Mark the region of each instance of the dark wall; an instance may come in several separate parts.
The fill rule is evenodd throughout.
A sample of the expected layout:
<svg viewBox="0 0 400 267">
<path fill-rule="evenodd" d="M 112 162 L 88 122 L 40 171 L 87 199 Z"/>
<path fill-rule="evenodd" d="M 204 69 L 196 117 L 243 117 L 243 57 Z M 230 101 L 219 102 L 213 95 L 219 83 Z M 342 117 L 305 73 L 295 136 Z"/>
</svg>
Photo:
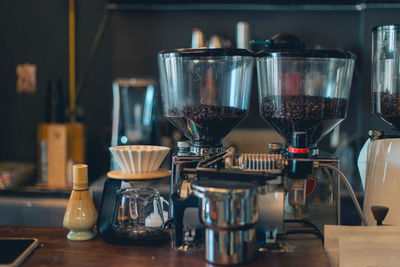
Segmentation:
<svg viewBox="0 0 400 267">
<path fill-rule="evenodd" d="M 44 118 L 44 103 L 46 80 L 51 77 L 55 78 L 59 77 L 66 81 L 67 75 L 67 17 L 65 1 L 44 1 L 39 5 L 33 1 L 15 0 L 17 1 L 0 1 L 0 84 L 0 105 L 1 123 L 0 143 L 2 148 L 0 154 L 1 160 L 20 160 L 31 161 L 35 160 L 35 148 L 36 124 Z M 37 64 L 37 93 L 33 95 L 16 95 L 16 65 L 26 62 Z"/>
<path fill-rule="evenodd" d="M 342 48 L 354 52 L 357 56 L 357 64 L 352 88 L 348 118 L 343 124 L 341 129 L 351 135 L 365 135 L 368 128 L 388 128 L 385 124 L 370 114 L 370 61 L 371 47 L 370 28 L 375 25 L 400 23 L 399 8 L 395 6 L 387 9 L 371 9 L 364 11 L 349 10 L 335 11 L 303 11 L 294 9 L 290 11 L 259 11 L 255 10 L 241 11 L 188 11 L 144 10 L 108 10 L 110 16 L 93 62 L 87 73 L 79 104 L 84 110 L 83 120 L 87 129 L 87 158 L 91 180 L 106 172 L 109 167 L 109 155 L 107 148 L 110 142 L 111 110 L 112 106 L 111 81 L 117 77 L 130 76 L 158 77 L 156 53 L 161 50 L 189 46 L 193 26 L 202 29 L 207 35 L 218 34 L 235 41 L 235 24 L 239 21 L 246 21 L 250 23 L 252 38 L 263 40 L 279 32 L 291 32 L 302 38 L 310 48 L 318 44 L 327 49 Z M 0 123 L 0 160 L 13 160 L 36 161 L 36 127 L 44 118 L 44 103 L 47 79 L 62 78 L 66 90 L 68 85 L 68 31 L 67 0 L 6 0 L 0 2 Z M 81 77 L 87 63 L 90 47 L 103 14 L 106 1 L 77 1 L 77 77 Z M 15 69 L 16 65 L 27 62 L 37 64 L 37 92 L 33 95 L 17 95 Z M 268 127 L 259 117 L 255 78 L 254 81 L 250 115 L 241 127 L 254 128 Z"/>
<path fill-rule="evenodd" d="M 47 80 L 60 78 L 63 82 L 65 94 L 67 100 L 68 81 L 68 0 L 41 0 L 37 1 L 17 0 L 0 1 L 0 147 L 0 160 L 15 160 L 35 162 L 37 153 L 36 140 L 37 125 L 44 120 L 44 108 Z M 84 111 L 83 117 L 87 133 L 87 161 L 89 165 L 90 179 L 97 177 L 109 167 L 105 147 L 106 143 L 105 130 L 110 124 L 111 96 L 111 30 L 107 27 L 103 39 L 99 46 L 92 66 L 87 74 L 83 88 L 81 100 L 78 104 L 82 106 Z M 89 49 L 104 11 L 105 1 L 76 1 L 77 78 L 80 78 L 87 62 Z M 16 65 L 26 63 L 37 64 L 37 91 L 34 95 L 16 94 Z"/>
</svg>

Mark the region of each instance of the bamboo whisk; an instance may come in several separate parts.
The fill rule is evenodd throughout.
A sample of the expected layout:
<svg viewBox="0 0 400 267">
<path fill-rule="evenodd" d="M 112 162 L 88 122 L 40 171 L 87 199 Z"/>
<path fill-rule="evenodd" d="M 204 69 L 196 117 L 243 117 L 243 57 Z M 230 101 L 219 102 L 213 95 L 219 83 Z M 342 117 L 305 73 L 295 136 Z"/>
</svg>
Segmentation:
<svg viewBox="0 0 400 267">
<path fill-rule="evenodd" d="M 68 239 L 78 241 L 88 240 L 93 239 L 96 235 L 92 228 L 96 223 L 98 216 L 98 214 L 88 189 L 88 166 L 84 164 L 75 164 L 73 167 L 73 188 L 64 217 L 63 224 L 64 228 L 71 229 L 67 236 Z"/>
</svg>

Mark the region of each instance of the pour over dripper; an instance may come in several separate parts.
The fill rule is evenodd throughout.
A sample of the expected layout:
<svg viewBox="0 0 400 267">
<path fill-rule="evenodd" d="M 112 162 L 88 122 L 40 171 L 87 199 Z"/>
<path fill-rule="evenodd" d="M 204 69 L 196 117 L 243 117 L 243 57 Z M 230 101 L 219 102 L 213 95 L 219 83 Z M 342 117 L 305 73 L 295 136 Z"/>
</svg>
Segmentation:
<svg viewBox="0 0 400 267">
<path fill-rule="evenodd" d="M 383 119 L 386 122 L 395 128 L 400 132 L 400 49 L 399 45 L 400 39 L 400 25 L 388 25 L 384 26 L 379 26 L 374 28 L 372 34 L 372 90 L 373 112 Z"/>
<path fill-rule="evenodd" d="M 307 132 L 307 147 L 316 147 L 320 139 L 336 127 L 346 116 L 355 59 L 354 55 L 348 52 L 321 50 L 306 50 L 303 43 L 295 36 L 290 34 L 280 34 L 264 42 L 267 48 L 256 55 L 260 110 L 261 115 L 290 145 L 293 132 Z"/>
<path fill-rule="evenodd" d="M 253 53 L 243 49 L 179 49 L 160 52 L 158 59 L 159 63 L 160 79 L 164 116 L 188 138 L 193 146 L 204 147 L 211 147 L 220 146 L 220 140 L 224 137 L 247 116 L 249 104 L 253 64 Z"/>
</svg>

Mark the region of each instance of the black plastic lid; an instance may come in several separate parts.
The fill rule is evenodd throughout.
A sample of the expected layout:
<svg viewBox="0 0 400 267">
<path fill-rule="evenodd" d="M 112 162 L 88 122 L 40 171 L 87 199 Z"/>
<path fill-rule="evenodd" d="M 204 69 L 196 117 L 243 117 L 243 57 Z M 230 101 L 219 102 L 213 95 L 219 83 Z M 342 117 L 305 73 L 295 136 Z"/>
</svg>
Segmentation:
<svg viewBox="0 0 400 267">
<path fill-rule="evenodd" d="M 265 41 L 261 42 L 254 41 L 255 44 L 259 44 L 263 43 L 268 48 L 261 51 L 256 54 L 257 57 L 284 57 L 307 58 L 329 58 L 350 59 L 354 59 L 357 57 L 352 53 L 347 51 L 335 50 L 318 50 L 320 49 L 309 50 L 305 49 L 305 44 L 296 36 L 292 34 L 286 33 L 280 33 Z"/>
<path fill-rule="evenodd" d="M 400 25 L 395 24 L 393 25 L 382 25 L 373 27 L 372 30 L 373 32 L 380 31 L 396 30 L 400 30 Z"/>
<path fill-rule="evenodd" d="M 349 59 L 354 59 L 357 57 L 352 53 L 347 51 L 333 50 L 314 50 L 292 51 L 269 51 L 265 50 L 260 53 L 257 53 L 256 57 L 267 57 L 265 56 L 274 57 L 282 57 L 309 58 L 328 58 Z"/>
<path fill-rule="evenodd" d="M 168 50 L 159 52 L 159 56 L 164 57 L 183 57 L 187 58 L 196 57 L 217 57 L 230 56 L 234 56 L 253 57 L 255 54 L 245 49 L 220 48 L 215 49 L 201 48 L 179 48 L 181 49 Z"/>
</svg>

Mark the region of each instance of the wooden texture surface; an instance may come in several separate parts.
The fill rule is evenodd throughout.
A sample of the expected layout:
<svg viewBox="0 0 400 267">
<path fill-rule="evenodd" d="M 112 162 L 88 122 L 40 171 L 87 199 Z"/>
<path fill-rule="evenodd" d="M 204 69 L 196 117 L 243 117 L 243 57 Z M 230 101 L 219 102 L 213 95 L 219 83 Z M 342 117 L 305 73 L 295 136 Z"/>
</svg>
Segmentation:
<svg viewBox="0 0 400 267">
<path fill-rule="evenodd" d="M 171 175 L 171 171 L 164 169 L 161 168 L 157 170 L 157 171 L 145 173 L 127 173 L 123 172 L 121 169 L 111 171 L 107 173 L 107 176 L 113 179 L 124 180 L 145 180 L 158 179 L 166 177 Z"/>
<path fill-rule="evenodd" d="M 48 136 L 47 143 L 48 148 L 47 151 L 48 173 L 48 178 L 47 185 L 52 188 L 64 188 L 67 186 L 66 179 L 67 158 L 68 154 L 67 147 L 67 128 L 65 124 L 49 124 L 47 136 Z"/>
<path fill-rule="evenodd" d="M 204 261 L 201 252 L 197 252 L 190 254 L 181 254 L 170 248 L 169 244 L 157 247 L 150 247 L 128 246 L 107 244 L 100 237 L 90 241 L 70 241 L 66 239 L 67 230 L 59 227 L 12 227 L 0 226 L 0 237 L 34 237 L 39 239 L 39 246 L 34 252 L 25 262 L 23 266 L 46 266 L 50 265 L 55 266 L 173 266 L 208 267 L 212 266 Z M 292 250 L 292 252 L 280 253 L 264 253 L 259 255 L 256 260 L 247 266 L 309 266 L 328 267 L 328 260 L 320 241 L 313 236 L 307 235 L 301 235 L 297 236 L 291 236 L 285 240 Z"/>
<path fill-rule="evenodd" d="M 67 146 L 68 148 L 68 159 L 72 160 L 74 164 L 77 163 L 84 163 L 85 161 L 85 129 L 83 124 L 81 123 L 75 122 L 73 123 L 66 123 L 67 128 L 68 140 Z"/>
</svg>

